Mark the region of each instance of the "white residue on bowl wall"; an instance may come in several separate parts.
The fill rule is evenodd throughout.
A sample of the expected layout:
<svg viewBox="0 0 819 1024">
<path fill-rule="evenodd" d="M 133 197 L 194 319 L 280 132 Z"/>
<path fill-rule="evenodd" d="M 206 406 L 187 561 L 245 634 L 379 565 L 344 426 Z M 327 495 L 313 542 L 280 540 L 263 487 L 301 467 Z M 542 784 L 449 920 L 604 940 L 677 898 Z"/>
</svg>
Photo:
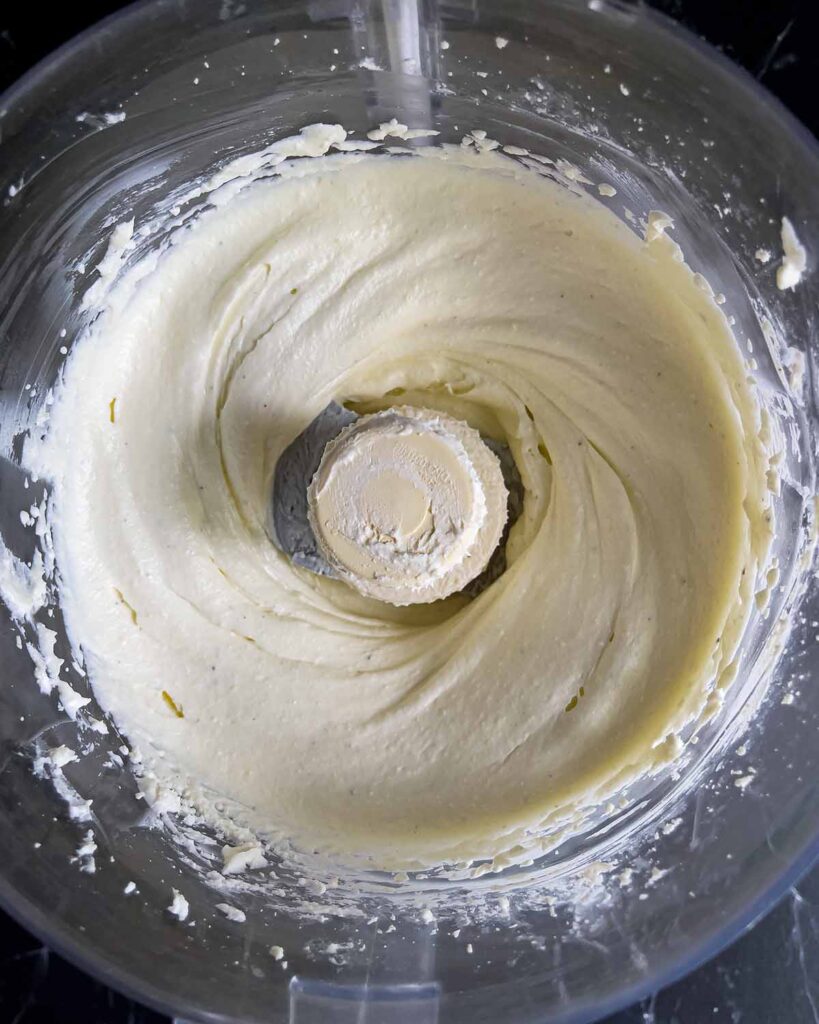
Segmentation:
<svg viewBox="0 0 819 1024">
<path fill-rule="evenodd" d="M 88 874 L 94 874 L 96 871 L 96 865 L 94 855 L 97 850 L 97 846 L 93 830 L 89 828 L 86 832 L 80 845 L 77 849 L 74 858 L 72 858 L 72 863 L 79 863 L 81 871 Z"/>
<path fill-rule="evenodd" d="M 56 768 L 62 768 L 68 764 L 78 760 L 78 756 L 74 750 L 66 745 L 60 745 L 60 746 L 50 749 L 49 754 L 52 764 Z"/>
<path fill-rule="evenodd" d="M 266 866 L 267 862 L 262 850 L 261 844 L 251 842 L 234 847 L 226 845 L 222 847 L 223 869 L 223 874 L 227 875 L 239 873 L 251 869 L 259 869 Z"/>
<path fill-rule="evenodd" d="M 378 127 L 367 132 L 367 138 L 374 142 L 383 142 L 386 138 L 391 136 L 404 140 L 436 136 L 440 133 L 436 130 L 421 128 L 410 128 L 406 125 L 400 123 L 393 117 L 390 121 L 381 123 Z"/>
<path fill-rule="evenodd" d="M 246 920 L 246 916 L 244 912 L 226 903 L 220 903 L 215 905 L 217 910 L 230 920 L 237 923 L 244 923 Z"/>
<path fill-rule="evenodd" d="M 375 148 L 390 137 L 402 140 L 438 135 L 433 129 L 411 129 L 394 118 L 367 132 L 369 142 L 356 143 L 346 139 L 341 126 L 311 126 L 296 140 L 283 140 L 266 150 L 267 157 L 249 165 L 243 157 L 221 169 L 201 190 L 200 194 L 236 182 L 237 187 L 268 170 L 286 156 L 318 156 L 330 149 Z M 5 548 L 0 539 L 0 593 L 20 620 L 30 618 L 47 600 L 47 585 L 42 556 L 38 551 L 29 568 Z M 63 662 L 54 656 L 55 631 L 38 626 L 37 644 L 28 646 L 46 693 L 59 684 L 60 701 L 73 718 L 87 701 L 59 678 Z M 134 244 L 132 220 L 116 227 L 104 257 L 97 268 L 100 277 L 91 292 L 97 300 L 112 284 Z M 49 750 L 47 760 L 51 778 L 68 803 L 70 816 L 77 820 L 90 820 L 91 800 L 83 800 L 63 776 L 62 768 L 78 758 L 74 750 L 64 745 Z M 266 867 L 268 862 L 260 842 L 235 842 L 237 837 L 228 836 L 232 844 L 221 847 L 221 876 L 234 876 Z M 798 282 L 806 266 L 806 255 L 787 217 L 782 222 L 783 262 L 777 274 L 779 288 L 791 288 Z M 190 810 L 181 805 L 178 795 L 164 790 L 146 773 L 139 782 L 141 794 L 158 819 L 181 817 Z M 581 892 L 571 894 L 578 904 L 597 902 L 613 863 L 598 861 L 588 864 L 579 882 Z M 358 908 L 310 903 L 305 899 L 302 912 L 353 918 L 366 916 Z M 487 906 L 469 912 L 475 922 L 510 914 L 509 898 L 503 895 L 496 901 L 487 901 Z M 673 223 L 667 215 L 653 210 L 648 216 L 645 233 L 646 241 L 657 241 Z M 574 185 L 592 183 L 573 165 L 559 160 L 555 171 L 544 172 Z M 498 148 L 498 143 L 476 128 L 464 140 L 465 148 L 480 152 Z M 189 901 L 175 888 L 167 912 L 183 922 L 189 915 Z M 442 903 L 421 909 L 420 919 L 429 926 L 445 920 L 448 908 Z M 217 903 L 216 907 L 230 922 L 245 923 L 246 913 L 227 903 Z M 92 858 L 97 845 L 90 829 L 77 850 L 77 858 Z M 246 879 L 221 878 L 223 892 L 235 894 Z M 302 888 L 308 892 L 312 881 L 314 895 L 324 895 L 328 885 L 301 877 Z M 621 886 L 630 887 L 634 871 L 627 867 L 616 876 Z M 285 967 L 283 946 L 269 946 L 270 956 Z M 503 151 L 511 157 L 529 157 L 528 150 L 508 145 Z M 608 197 L 618 194 L 614 186 L 603 183 L 596 187 L 600 195 Z M 345 946 L 329 943 L 323 953 L 337 957 Z M 742 790 L 753 780 L 753 773 L 733 781 Z M 680 824 L 680 818 L 666 823 L 662 830 L 666 835 Z M 359 66 L 379 70 L 371 58 L 364 58 Z M 771 258 L 766 250 L 756 251 L 761 263 Z M 136 883 L 129 881 L 124 890 L 126 895 L 136 890 Z M 409 876 L 404 873 L 395 876 L 395 882 L 409 882 Z M 509 41 L 499 36 L 495 44 L 502 50 Z M 388 924 L 381 934 L 396 932 L 395 924 Z M 542 164 L 553 163 L 549 158 L 535 158 Z M 213 846 L 213 855 L 218 858 L 219 846 Z M 465 951 L 471 954 L 474 948 L 470 942 Z M 355 902 L 356 894 L 352 891 L 348 898 Z M 324 134 L 310 129 L 326 128 Z M 505 920 L 504 927 L 517 927 Z M 458 927 L 451 935 L 461 935 Z M 781 274 L 787 283 L 779 284 Z M 624 96 L 629 90 L 621 85 Z"/>
<path fill-rule="evenodd" d="M 177 918 L 180 922 L 186 920 L 189 912 L 189 904 L 187 900 L 175 887 L 172 891 L 172 902 L 167 908 L 168 912 Z"/>
<path fill-rule="evenodd" d="M 783 251 L 783 258 L 777 271 L 776 278 L 777 287 L 781 290 L 793 289 L 800 282 L 807 266 L 807 253 L 805 248 L 801 243 L 791 222 L 787 217 L 783 217 L 781 224 L 781 239 Z"/>
<path fill-rule="evenodd" d="M 29 566 L 14 555 L 0 537 L 0 595 L 15 620 L 29 619 L 46 603 L 47 591 L 42 553 L 36 550 Z"/>
<path fill-rule="evenodd" d="M 126 111 L 102 112 L 98 114 L 91 113 L 86 111 L 76 115 L 75 121 L 79 123 L 86 124 L 99 129 L 109 127 L 122 122 L 126 119 Z"/>
</svg>

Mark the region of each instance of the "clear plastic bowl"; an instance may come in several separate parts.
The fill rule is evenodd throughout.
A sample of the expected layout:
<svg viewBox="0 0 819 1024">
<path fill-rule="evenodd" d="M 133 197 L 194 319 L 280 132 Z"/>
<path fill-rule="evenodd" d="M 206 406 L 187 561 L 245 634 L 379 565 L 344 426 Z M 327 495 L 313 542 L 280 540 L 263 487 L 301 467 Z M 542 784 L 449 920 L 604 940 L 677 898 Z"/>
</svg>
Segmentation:
<svg viewBox="0 0 819 1024">
<path fill-rule="evenodd" d="M 0 230 L 1 533 L 13 552 L 31 558 L 34 540 L 17 515 L 39 492 L 19 468 L 20 430 L 32 422 L 78 326 L 77 301 L 90 280 L 75 264 L 92 247 L 100 255 L 113 222 L 149 211 L 158 196 L 227 160 L 315 121 L 331 121 L 360 130 L 393 116 L 411 125 L 435 126 L 451 142 L 478 126 L 497 139 L 592 168 L 594 180 L 616 180 L 622 204 L 639 218 L 655 207 L 671 213 L 688 260 L 726 295 L 739 339 L 752 345 L 757 377 L 788 439 L 776 540 L 783 572 L 768 612 L 746 637 L 743 667 L 723 711 L 703 732 L 679 771 L 653 779 L 619 808 L 533 866 L 461 883 L 419 877 L 399 886 L 375 875 L 360 878 L 363 918 L 306 919 L 289 909 L 287 894 L 305 883 L 283 873 L 283 898 L 250 892 L 230 899 L 248 915 L 243 925 L 214 911 L 215 893 L 163 831 L 141 827 L 145 812 L 129 773 L 104 766 L 114 736 L 64 773 L 93 803 L 97 872 L 83 874 L 72 861 L 83 829 L 51 786 L 31 770 L 38 745 L 76 744 L 75 727 L 32 683 L 32 665 L 7 618 L 0 633 L 2 754 L 0 900 L 54 948 L 110 984 L 158 1008 L 196 1020 L 225 1021 L 582 1021 L 607 1013 L 685 973 L 754 922 L 812 862 L 819 846 L 819 692 L 813 689 L 819 592 L 813 576 L 791 634 L 774 628 L 796 598 L 813 521 L 816 339 L 819 281 L 813 272 L 791 293 L 776 290 L 773 263 L 763 267 L 753 256 L 760 246 L 778 253 L 780 217 L 788 215 L 811 253 L 816 249 L 815 213 L 819 206 L 819 154 L 810 136 L 748 76 L 656 13 L 629 3 L 511 0 L 481 4 L 319 0 L 297 4 L 203 0 L 191 6 L 161 0 L 129 8 L 61 49 L 3 97 Z M 763 321 L 807 356 L 805 407 L 790 403 L 776 346 L 765 342 Z M 186 893 L 193 923 L 182 927 L 165 912 L 172 885 Z M 437 928 L 418 919 L 419 900 L 436 908 Z M 272 944 L 285 948 L 287 969 L 268 953 Z M 340 958 L 326 948 L 332 942 L 352 944 Z M 140 891 L 127 899 L 122 890 L 133 879 Z M 628 867 L 634 884 L 617 880 Z"/>
</svg>

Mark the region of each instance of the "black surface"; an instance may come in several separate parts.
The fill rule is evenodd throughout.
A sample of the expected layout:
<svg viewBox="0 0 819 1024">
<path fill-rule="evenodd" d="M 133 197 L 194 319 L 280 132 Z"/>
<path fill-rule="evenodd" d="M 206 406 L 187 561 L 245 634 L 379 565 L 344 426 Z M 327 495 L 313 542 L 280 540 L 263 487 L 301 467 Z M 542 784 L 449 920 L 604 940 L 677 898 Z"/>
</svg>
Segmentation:
<svg viewBox="0 0 819 1024">
<path fill-rule="evenodd" d="M 817 867 L 777 908 L 717 958 L 659 994 L 606 1020 L 609 1024 L 819 1024 L 819 871 Z M 815 134 L 819 134 L 819 61 L 817 45 L 818 0 L 654 0 L 654 5 L 723 50 L 779 97 Z M 139 1006 L 88 977 L 45 948 L 0 911 L 0 1024 L 166 1024 L 167 1018 Z M 124 4 L 111 0 L 93 0 L 42 7 L 0 0 L 0 89 L 4 89 L 47 53 Z"/>
</svg>

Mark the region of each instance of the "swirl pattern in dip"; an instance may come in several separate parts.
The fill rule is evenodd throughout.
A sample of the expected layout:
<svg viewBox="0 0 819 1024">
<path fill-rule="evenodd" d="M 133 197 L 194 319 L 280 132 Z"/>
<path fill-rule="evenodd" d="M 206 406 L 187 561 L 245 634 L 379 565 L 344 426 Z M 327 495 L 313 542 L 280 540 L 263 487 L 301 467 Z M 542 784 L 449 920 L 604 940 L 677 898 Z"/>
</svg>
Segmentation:
<svg viewBox="0 0 819 1024">
<path fill-rule="evenodd" d="M 102 312 L 70 357 L 36 463 L 53 484 L 53 529 L 62 577 L 61 600 L 73 643 L 83 650 L 95 693 L 158 777 L 180 789 L 212 791 L 243 806 L 248 823 L 306 846 L 366 854 L 388 866 L 522 856 L 543 830 L 669 754 L 668 741 L 728 678 L 771 532 L 759 414 L 738 349 L 724 316 L 661 231 L 645 243 L 598 203 L 497 155 L 439 148 L 413 158 L 345 154 L 297 163 L 297 172 L 251 184 L 199 218 L 154 264 L 131 268 L 104 298 Z M 279 454 L 332 399 L 366 412 L 397 404 L 442 411 L 511 446 L 525 489 L 525 509 L 509 535 L 507 571 L 475 600 L 459 595 L 425 606 L 398 608 L 359 595 L 344 583 L 294 568 L 266 532 L 271 477 Z"/>
</svg>

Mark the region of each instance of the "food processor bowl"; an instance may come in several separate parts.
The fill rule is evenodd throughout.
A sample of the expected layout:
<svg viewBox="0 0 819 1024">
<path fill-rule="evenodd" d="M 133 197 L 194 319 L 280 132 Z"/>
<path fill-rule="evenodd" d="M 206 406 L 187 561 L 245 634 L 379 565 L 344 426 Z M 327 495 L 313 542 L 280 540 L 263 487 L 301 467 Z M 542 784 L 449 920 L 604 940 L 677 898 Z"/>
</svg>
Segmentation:
<svg viewBox="0 0 819 1024">
<path fill-rule="evenodd" d="M 471 878 L 422 872 L 404 881 L 363 869 L 342 876 L 336 906 L 304 908 L 325 883 L 275 863 L 277 892 L 238 885 L 227 900 L 247 918 L 241 923 L 223 915 L 207 857 L 180 842 L 173 823 L 146 809 L 133 774 L 114 757 L 122 741 L 113 728 L 54 780 L 41 756 L 45 747 L 90 745 L 53 699 L 37 690 L 30 653 L 34 624 L 19 627 L 2 610 L 0 724 L 2 745 L 0 901 L 53 948 L 115 987 L 167 1012 L 202 1021 L 560 1022 L 592 1020 L 670 982 L 751 926 L 808 867 L 819 848 L 819 693 L 814 688 L 819 589 L 811 569 L 814 523 L 818 279 L 813 270 L 819 200 L 819 152 L 806 131 L 747 75 L 657 13 L 621 0 L 452 0 L 311 0 L 307 3 L 157 0 L 129 7 L 55 53 L 5 94 L 0 105 L 0 338 L 0 532 L 10 552 L 29 561 L 37 533 L 19 517 L 45 490 L 20 467 L 25 431 L 41 429 L 51 387 L 83 324 L 80 304 L 117 222 L 147 219 L 159 201 L 236 157 L 319 121 L 362 132 L 388 119 L 440 131 L 439 141 L 459 143 L 468 130 L 574 165 L 618 188 L 612 209 L 634 226 L 654 208 L 670 214 L 687 259 L 719 292 L 784 445 L 776 534 L 779 579 L 744 639 L 740 670 L 720 712 L 702 728 L 674 768 L 634 786 L 537 862 Z M 787 215 L 809 252 L 808 274 L 794 290 L 778 291 L 775 279 L 781 218 Z M 38 613 L 59 635 L 56 652 L 73 673 L 58 608 Z M 167 912 L 173 888 L 185 894 L 191 911 L 185 923 Z M 89 827 L 96 841 L 95 872 L 78 851 Z M 801 359 L 805 357 L 804 400 L 793 398 Z M 90 697 L 87 681 L 75 672 L 71 684 Z M 754 257 L 762 247 L 776 254 L 768 264 Z"/>
</svg>

